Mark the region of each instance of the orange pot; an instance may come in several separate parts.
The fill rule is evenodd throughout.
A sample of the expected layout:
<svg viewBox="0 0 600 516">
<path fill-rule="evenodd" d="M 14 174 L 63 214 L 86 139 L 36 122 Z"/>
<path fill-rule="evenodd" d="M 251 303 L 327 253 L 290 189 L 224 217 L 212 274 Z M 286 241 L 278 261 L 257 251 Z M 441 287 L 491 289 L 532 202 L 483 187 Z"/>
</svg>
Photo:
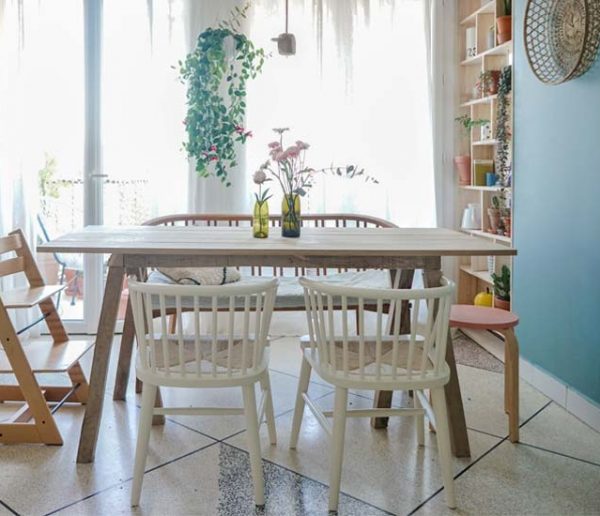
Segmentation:
<svg viewBox="0 0 600 516">
<path fill-rule="evenodd" d="M 494 307 L 500 309 L 508 311 L 510 311 L 510 301 L 507 301 L 500 299 L 496 296 L 494 296 Z"/>
<path fill-rule="evenodd" d="M 512 16 L 502 16 L 497 18 L 497 33 L 498 44 L 501 44 L 511 40 L 512 38 Z"/>
<path fill-rule="evenodd" d="M 455 156 L 454 161 L 458 172 L 459 178 L 459 184 L 463 186 L 471 184 L 471 159 L 470 155 L 463 155 L 459 156 Z"/>
</svg>

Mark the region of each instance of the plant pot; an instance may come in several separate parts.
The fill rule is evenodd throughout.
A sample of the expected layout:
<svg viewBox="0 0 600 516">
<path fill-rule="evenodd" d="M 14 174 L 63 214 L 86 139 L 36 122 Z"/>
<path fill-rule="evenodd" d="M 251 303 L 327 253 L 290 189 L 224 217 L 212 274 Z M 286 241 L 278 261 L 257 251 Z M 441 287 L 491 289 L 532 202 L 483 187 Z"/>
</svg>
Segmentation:
<svg viewBox="0 0 600 516">
<path fill-rule="evenodd" d="M 300 196 L 296 194 L 292 194 L 288 195 L 285 195 L 282 201 L 282 237 L 296 238 L 300 236 L 301 228 L 301 209 Z"/>
<path fill-rule="evenodd" d="M 492 70 L 490 71 L 491 77 L 491 81 L 489 81 L 489 83 L 487 91 L 487 95 L 494 95 L 498 93 L 498 91 L 500 76 L 501 72 L 498 70 Z"/>
<path fill-rule="evenodd" d="M 502 224 L 504 227 L 504 235 L 510 237 L 511 235 L 511 216 L 502 216 L 501 218 Z"/>
<path fill-rule="evenodd" d="M 490 226 L 489 231 L 494 234 L 497 234 L 500 224 L 500 210 L 495 208 L 487 208 L 488 216 Z"/>
<path fill-rule="evenodd" d="M 500 309 L 508 311 L 510 311 L 510 301 L 503 300 L 496 296 L 494 296 L 494 307 Z"/>
<path fill-rule="evenodd" d="M 463 155 L 454 157 L 454 163 L 455 163 L 459 178 L 459 184 L 463 186 L 470 185 L 471 183 L 471 159 L 470 155 Z"/>
<path fill-rule="evenodd" d="M 502 16 L 497 18 L 497 33 L 498 44 L 501 44 L 511 40 L 512 38 L 512 16 Z"/>
</svg>

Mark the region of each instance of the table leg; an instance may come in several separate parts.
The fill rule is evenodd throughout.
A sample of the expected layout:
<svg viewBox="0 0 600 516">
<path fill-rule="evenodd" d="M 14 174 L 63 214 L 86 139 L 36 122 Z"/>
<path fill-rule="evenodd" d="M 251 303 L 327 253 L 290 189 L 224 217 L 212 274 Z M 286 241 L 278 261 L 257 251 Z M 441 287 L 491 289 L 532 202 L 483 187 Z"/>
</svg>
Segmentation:
<svg viewBox="0 0 600 516">
<path fill-rule="evenodd" d="M 374 408 L 390 408 L 392 404 L 393 391 L 375 391 Z M 410 333 L 410 307 L 408 302 L 403 302 L 401 313 L 401 319 L 400 323 L 401 333 Z M 400 273 L 400 278 L 398 288 L 403 289 L 408 289 L 412 287 L 414 273 L 414 269 L 403 269 Z M 371 419 L 371 423 L 372 427 L 378 429 L 387 428 L 389 417 L 377 417 Z M 395 281 L 395 275 L 399 272 L 391 269 L 390 273 L 393 287 Z M 390 327 L 393 328 L 393 321 Z"/>
<path fill-rule="evenodd" d="M 113 400 L 120 401 L 126 400 L 127 387 L 130 373 L 133 348 L 135 336 L 135 331 L 132 308 L 130 299 L 128 299 L 126 312 L 121 340 L 118 362 L 113 395 Z M 128 274 L 135 274 L 137 281 L 141 280 L 139 270 L 132 271 L 128 270 Z"/>
<path fill-rule="evenodd" d="M 77 459 L 77 463 L 88 463 L 93 462 L 94 458 L 102 412 L 111 347 L 114 334 L 114 330 L 125 271 L 122 262 L 122 256 L 112 256 L 110 260 L 104 295 L 96 339 L 89 385 L 89 395 L 82 427 Z"/>
<path fill-rule="evenodd" d="M 445 388 L 445 393 L 449 422 L 452 449 L 453 453 L 456 457 L 470 457 L 470 448 L 469 444 L 465 417 L 453 348 L 453 343 L 449 330 L 447 339 L 446 356 L 446 361 L 450 370 L 450 379 Z M 432 287 L 439 286 L 442 274 L 441 271 L 427 270 L 424 273 L 424 283 L 426 287 Z"/>
</svg>

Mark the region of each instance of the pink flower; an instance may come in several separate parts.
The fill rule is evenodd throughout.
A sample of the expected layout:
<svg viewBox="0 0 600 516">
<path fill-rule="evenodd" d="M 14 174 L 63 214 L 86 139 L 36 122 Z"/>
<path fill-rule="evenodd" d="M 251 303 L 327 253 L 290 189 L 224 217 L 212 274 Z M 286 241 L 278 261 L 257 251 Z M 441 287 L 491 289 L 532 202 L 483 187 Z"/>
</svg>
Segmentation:
<svg viewBox="0 0 600 516">
<path fill-rule="evenodd" d="M 259 185 L 263 183 L 267 180 L 267 176 L 265 172 L 263 170 L 259 170 L 254 173 L 253 178 L 254 183 Z"/>
<path fill-rule="evenodd" d="M 297 147 L 301 150 L 305 150 L 309 148 L 310 146 L 309 144 L 300 140 L 299 140 L 295 142 Z"/>
<path fill-rule="evenodd" d="M 243 126 L 237 125 L 236 125 L 234 129 L 238 134 L 243 134 L 245 130 Z"/>
<path fill-rule="evenodd" d="M 247 137 L 251 137 L 253 136 L 252 131 L 248 131 L 244 133 L 244 136 Z"/>
<path fill-rule="evenodd" d="M 219 157 L 216 155 L 212 155 L 209 157 L 209 161 L 215 161 L 219 160 Z"/>
<path fill-rule="evenodd" d="M 275 141 L 268 143 L 268 147 L 271 149 L 277 149 L 281 148 L 281 146 L 279 142 Z"/>
<path fill-rule="evenodd" d="M 288 157 L 293 158 L 299 157 L 298 156 L 299 154 L 301 149 L 295 146 L 291 146 L 286 149 L 285 153 L 287 153 Z"/>
<path fill-rule="evenodd" d="M 280 152 L 276 152 L 273 157 L 275 160 L 279 162 L 284 161 L 289 157 L 287 150 L 286 151 Z"/>
<path fill-rule="evenodd" d="M 217 151 L 217 147 L 216 145 L 212 145 L 209 150 L 212 152 L 216 152 Z"/>
</svg>

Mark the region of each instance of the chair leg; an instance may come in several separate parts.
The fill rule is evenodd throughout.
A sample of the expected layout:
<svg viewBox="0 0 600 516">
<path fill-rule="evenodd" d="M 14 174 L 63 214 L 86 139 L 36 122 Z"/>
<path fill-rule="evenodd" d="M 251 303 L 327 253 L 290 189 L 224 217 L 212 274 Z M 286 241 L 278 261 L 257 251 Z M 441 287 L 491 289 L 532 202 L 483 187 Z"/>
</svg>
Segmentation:
<svg viewBox="0 0 600 516">
<path fill-rule="evenodd" d="M 83 404 L 87 402 L 89 391 L 89 385 L 84 372 L 79 362 L 76 362 L 68 371 L 69 377 L 73 386 L 80 385 L 75 392 L 75 396 L 78 401 Z"/>
<path fill-rule="evenodd" d="M 330 462 L 329 485 L 330 490 L 329 497 L 329 511 L 337 511 L 341 480 L 345 433 L 348 390 L 344 388 L 336 387 L 335 394 L 335 400 L 333 418 L 333 424 L 332 439 L 330 451 Z"/>
<path fill-rule="evenodd" d="M 440 463 L 441 467 L 446 501 L 448 507 L 452 509 L 456 507 L 451 449 L 448 418 L 444 387 L 431 390 L 433 409 L 436 421 L 436 431 Z"/>
<path fill-rule="evenodd" d="M 416 416 L 416 423 L 417 441 L 419 446 L 424 446 L 425 430 L 425 426 L 424 422 L 425 418 L 423 414 L 419 416 Z M 412 399 L 413 397 L 413 408 L 422 408 L 420 400 L 418 396 L 417 391 L 411 391 L 413 394 Z"/>
<path fill-rule="evenodd" d="M 254 489 L 255 504 L 259 506 L 263 506 L 265 502 L 264 493 L 264 481 L 262 467 L 261 452 L 257 411 L 254 385 L 244 385 L 242 388 L 243 392 L 244 408 L 247 424 L 247 432 L 248 445 Z"/>
<path fill-rule="evenodd" d="M 509 433 L 509 440 L 514 443 L 519 441 L 519 351 L 518 342 L 512 328 L 504 331 L 505 341 L 505 345 L 509 359 L 510 368 L 505 370 L 505 385 L 508 385 L 508 397 Z"/>
<path fill-rule="evenodd" d="M 165 416 L 161 414 L 154 414 L 152 420 L 152 425 L 156 426 L 165 425 Z M 162 408 L 163 406 L 162 398 L 160 388 L 157 388 L 156 391 L 154 406 L 156 408 Z"/>
<path fill-rule="evenodd" d="M 153 413 L 154 402 L 157 390 L 157 386 L 145 382 L 143 387 L 141 411 L 140 414 L 137 440 L 131 496 L 131 505 L 136 506 L 139 504 L 146 461 Z"/>
<path fill-rule="evenodd" d="M 505 342 L 504 353 L 504 374 L 505 378 L 504 385 L 504 410 L 506 414 L 509 414 L 509 400 L 510 396 L 509 389 L 509 383 L 508 378 L 510 377 L 511 365 L 510 360 L 511 358 L 509 350 L 509 346 Z"/>
<path fill-rule="evenodd" d="M 270 444 L 275 445 L 277 444 L 277 437 L 275 421 L 274 410 L 269 374 L 267 369 L 261 378 L 260 383 L 262 389 L 265 393 L 266 398 L 265 403 L 265 415 L 269 436 Z"/>
<path fill-rule="evenodd" d="M 289 447 L 293 449 L 297 447 L 298 438 L 303 416 L 305 404 L 303 394 L 306 394 L 308 390 L 312 368 L 309 362 L 303 357 L 302 359 L 300 376 L 299 381 L 293 418 L 291 434 Z"/>
</svg>

